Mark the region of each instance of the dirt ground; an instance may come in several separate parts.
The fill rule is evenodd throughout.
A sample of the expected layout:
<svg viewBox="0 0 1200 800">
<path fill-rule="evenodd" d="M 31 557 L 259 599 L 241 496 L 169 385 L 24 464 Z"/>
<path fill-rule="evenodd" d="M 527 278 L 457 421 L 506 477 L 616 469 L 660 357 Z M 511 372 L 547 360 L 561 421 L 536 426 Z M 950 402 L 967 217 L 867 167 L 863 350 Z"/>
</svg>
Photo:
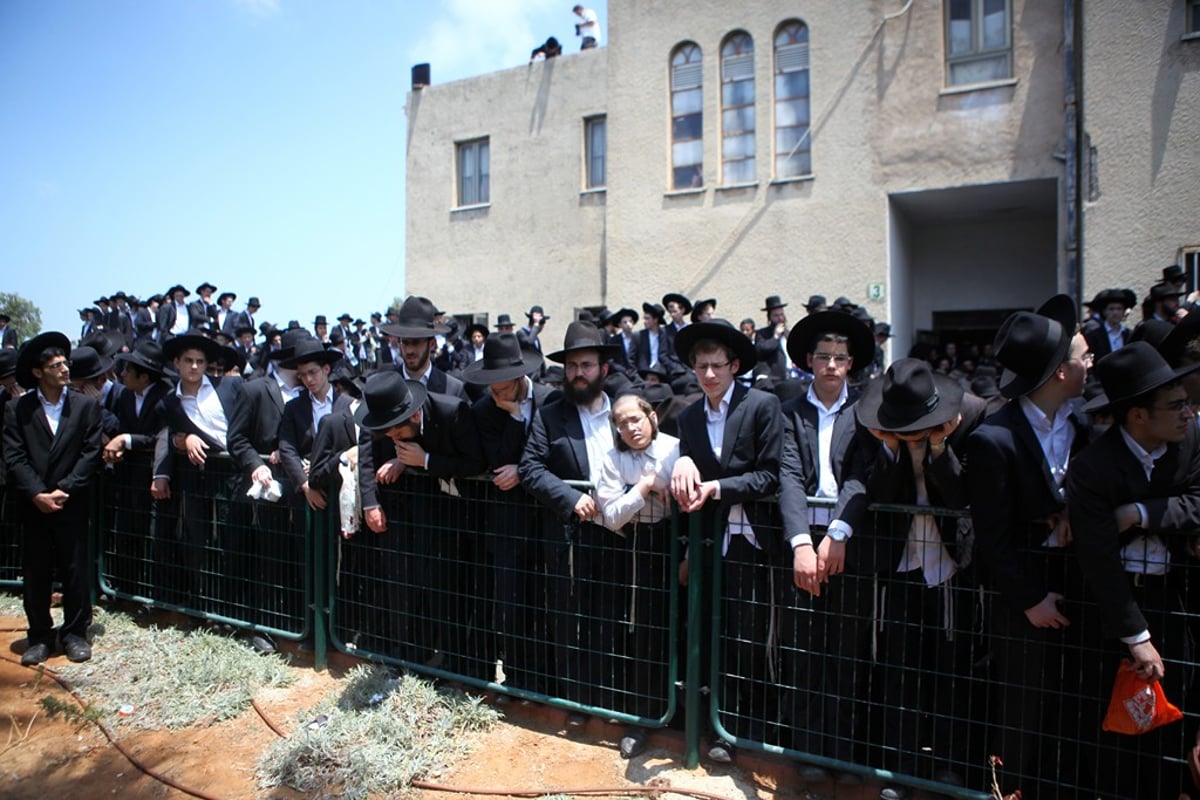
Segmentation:
<svg viewBox="0 0 1200 800">
<path fill-rule="evenodd" d="M 789 768 L 766 760 L 740 762 L 745 769 L 713 765 L 685 771 L 681 766 L 682 738 L 670 731 L 655 733 L 645 754 L 629 761 L 621 759 L 616 748 L 622 729 L 595 719 L 583 729 L 565 731 L 562 711 L 517 703 L 503 705 L 504 721 L 488 733 L 478 735 L 472 755 L 446 774 L 429 778 L 440 785 L 466 789 L 533 791 L 570 796 L 582 789 L 656 785 L 662 782 L 732 800 L 802 797 L 874 798 L 878 789 L 822 794 L 805 792 L 794 785 Z M 188 795 L 138 770 L 91 722 L 80 727 L 59 717 L 50 720 L 39 702 L 46 694 L 68 700 L 66 692 L 49 677 L 19 665 L 19 653 L 24 647 L 23 618 L 0 616 L 0 796 L 14 800 L 44 800 L 48 797 L 184 798 Z M 117 738 L 144 766 L 188 788 L 221 800 L 248 798 L 299 798 L 305 796 L 286 789 L 260 791 L 253 774 L 259 753 L 277 737 L 259 715 L 251 709 L 237 718 L 205 728 L 146 732 L 117 728 Z M 316 673 L 297 653 L 296 682 L 289 687 L 266 689 L 255 699 L 268 717 L 287 732 L 301 709 L 312 705 L 333 687 L 340 666 Z M 415 795 L 423 799 L 481 796 L 469 792 L 456 794 L 424 790 Z M 51 670 L 67 662 L 60 654 L 45 665 Z"/>
</svg>

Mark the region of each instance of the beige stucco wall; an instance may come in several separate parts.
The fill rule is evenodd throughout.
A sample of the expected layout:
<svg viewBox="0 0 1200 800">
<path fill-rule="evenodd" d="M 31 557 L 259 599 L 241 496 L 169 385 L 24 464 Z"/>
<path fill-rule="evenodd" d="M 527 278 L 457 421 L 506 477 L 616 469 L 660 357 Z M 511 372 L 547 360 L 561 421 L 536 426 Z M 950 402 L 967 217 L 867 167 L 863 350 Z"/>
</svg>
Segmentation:
<svg viewBox="0 0 1200 800">
<path fill-rule="evenodd" d="M 599 296 L 604 252 L 604 193 L 582 193 L 583 118 L 605 112 L 607 49 L 597 49 L 408 93 L 408 128 L 406 250 L 407 292 L 427 295 L 451 313 L 509 313 L 521 325 L 528 307 L 539 302 L 554 319 L 548 333 L 562 330 L 573 306 Z M 490 206 L 471 210 L 455 210 L 456 142 L 486 136 L 490 138 Z"/>
<path fill-rule="evenodd" d="M 1132 287 L 1141 298 L 1168 263 L 1175 263 L 1180 246 L 1200 246 L 1200 40 L 1183 41 L 1185 3 L 1179 0 L 1132 4 L 1118 0 L 1088 0 L 1084 19 L 1083 123 L 1096 151 L 1096 184 L 1100 192 L 1094 201 L 1085 202 L 1083 281 L 1084 298 L 1110 286 Z"/>
<path fill-rule="evenodd" d="M 719 299 L 718 316 L 760 318 L 764 296 L 781 294 L 795 321 L 808 294 L 845 295 L 865 303 L 868 284 L 889 281 L 889 193 L 1062 176 L 1062 165 L 1051 154 L 1062 145 L 1061 3 L 1044 0 L 1013 0 L 1014 74 L 1011 85 L 960 93 L 943 93 L 943 0 L 915 0 L 907 14 L 881 25 L 883 14 L 901 10 L 902 0 L 813 0 L 801 5 L 762 0 L 695 0 L 687 4 L 624 0 L 610 5 L 606 49 L 422 90 L 409 98 L 407 289 L 427 294 L 451 310 L 519 313 L 538 301 L 561 320 L 576 306 L 604 303 L 613 308 L 659 298 L 666 290 Z M 772 40 L 778 24 L 796 17 L 810 25 L 814 177 L 772 185 Z M 748 31 L 755 39 L 758 183 L 753 188 L 719 189 L 719 50 L 722 39 L 735 29 Z M 669 193 L 668 59 L 673 46 L 688 39 L 704 48 L 704 135 L 706 187 L 698 193 Z M 454 140 L 491 136 L 492 205 L 484 211 L 452 212 Z M 608 116 L 607 194 L 580 195 L 582 117 L 606 111 Z M 894 292 L 885 301 L 866 304 L 877 319 L 889 319 Z M 981 305 L 987 305 L 987 282 L 1001 277 L 980 275 Z M 1062 261 L 1060 244 L 1045 268 L 1051 271 Z M 1040 286 L 1027 302 L 1043 299 Z"/>
<path fill-rule="evenodd" d="M 692 296 L 718 296 L 720 315 L 760 317 L 763 297 L 775 293 L 798 305 L 812 292 L 865 302 L 868 283 L 887 281 L 887 197 L 890 192 L 1060 175 L 1062 166 L 1050 156 L 1061 137 L 1062 79 L 1057 54 L 1062 16 L 1057 3 L 1014 3 L 1015 86 L 943 96 L 942 4 L 933 0 L 917 0 L 908 14 L 881 26 L 882 14 L 902 8 L 901 2 L 814 2 L 791 8 L 772 2 L 747 2 L 735 8 L 719 0 L 693 2 L 684 15 L 649 0 L 627 0 L 611 8 L 609 235 L 610 305 L 681 288 Z M 795 14 L 810 26 L 814 178 L 772 186 L 772 40 L 777 25 Z M 752 189 L 719 190 L 719 47 L 724 36 L 735 28 L 750 32 L 756 43 L 758 186 Z M 669 51 L 686 38 L 704 50 L 706 191 L 698 195 L 667 193 L 669 155 L 667 114 L 648 115 L 646 111 L 667 108 Z M 887 303 L 867 304 L 877 319 L 889 317 Z"/>
</svg>

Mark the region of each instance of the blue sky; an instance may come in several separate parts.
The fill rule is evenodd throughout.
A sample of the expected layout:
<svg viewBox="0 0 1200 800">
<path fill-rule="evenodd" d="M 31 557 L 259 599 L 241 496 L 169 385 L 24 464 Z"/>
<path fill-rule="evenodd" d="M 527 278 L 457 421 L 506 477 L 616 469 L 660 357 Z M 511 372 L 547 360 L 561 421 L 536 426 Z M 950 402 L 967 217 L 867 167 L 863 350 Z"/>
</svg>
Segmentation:
<svg viewBox="0 0 1200 800">
<path fill-rule="evenodd" d="M 77 309 L 118 289 L 144 297 L 178 282 L 192 288 L 206 280 L 238 294 L 238 309 L 251 294 L 263 299 L 259 320 L 310 322 L 316 313 L 366 315 L 404 292 L 405 102 L 412 64 L 430 61 L 435 84 L 526 63 L 530 49 L 555 34 L 570 55 L 578 50 L 571 3 L 560 0 L 449 0 L 423 3 L 393 0 L 4 0 L 0 7 L 0 290 L 19 293 L 41 307 L 44 327 L 79 335 Z M 605 31 L 607 4 L 594 3 Z"/>
</svg>

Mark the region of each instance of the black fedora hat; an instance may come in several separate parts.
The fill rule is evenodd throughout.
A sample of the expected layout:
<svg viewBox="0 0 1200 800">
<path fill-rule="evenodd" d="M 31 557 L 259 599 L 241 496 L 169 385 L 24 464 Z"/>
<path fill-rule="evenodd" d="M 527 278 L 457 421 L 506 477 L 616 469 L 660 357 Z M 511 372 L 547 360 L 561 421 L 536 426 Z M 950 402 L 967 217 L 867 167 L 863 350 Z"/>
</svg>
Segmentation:
<svg viewBox="0 0 1200 800">
<path fill-rule="evenodd" d="M 1035 312 L 1016 312 L 1008 317 L 997 332 L 993 345 L 996 360 L 1005 368 L 998 383 L 1001 393 L 1010 399 L 1025 395 L 1043 385 L 1066 358 L 1075 332 L 1078 316 L 1074 301 L 1066 294 L 1052 296 Z"/>
<path fill-rule="evenodd" d="M 220 355 L 217 361 L 221 366 L 224 372 L 236 371 L 241 374 L 244 370 L 247 362 L 245 355 L 238 349 L 228 345 L 221 345 L 220 351 Z"/>
<path fill-rule="evenodd" d="M 218 287 L 206 281 L 197 286 L 196 291 L 198 294 L 204 292 L 205 290 L 216 291 Z"/>
<path fill-rule="evenodd" d="M 1170 298 L 1176 298 L 1182 296 L 1186 292 L 1176 289 L 1174 284 L 1170 283 L 1159 283 L 1152 286 L 1150 292 L 1150 301 L 1157 302 Z"/>
<path fill-rule="evenodd" d="M 690 314 L 690 318 L 693 323 L 699 322 L 699 316 L 703 313 L 706 308 L 714 312 L 717 306 L 717 301 L 714 297 L 696 301 Z"/>
<path fill-rule="evenodd" d="M 217 299 L 217 303 L 220 304 L 225 298 L 229 298 L 232 300 L 236 300 L 237 296 L 236 293 L 227 291 L 220 294 Z"/>
<path fill-rule="evenodd" d="M 363 388 L 363 403 L 354 411 L 354 418 L 361 427 L 374 432 L 383 432 L 410 419 L 424 404 L 427 394 L 425 386 L 420 381 L 406 381 L 400 373 L 393 369 L 374 373 L 367 378 Z"/>
<path fill-rule="evenodd" d="M 79 345 L 91 347 L 102 356 L 113 358 L 125 344 L 124 336 L 117 331 L 103 330 L 94 332 L 80 340 Z"/>
<path fill-rule="evenodd" d="M 353 317 L 348 312 L 344 312 L 336 318 L 339 321 L 352 321 Z"/>
<path fill-rule="evenodd" d="M 662 383 L 667 383 L 669 376 L 665 368 L 661 363 L 657 362 L 655 364 L 638 369 L 638 375 L 644 379 L 649 375 L 656 375 Z"/>
<path fill-rule="evenodd" d="M 142 371 L 158 375 L 162 374 L 164 367 L 164 359 L 162 347 L 156 342 L 152 341 L 139 342 L 132 352 L 117 354 L 115 360 L 135 365 Z"/>
<path fill-rule="evenodd" d="M 10 348 L 0 349 L 0 379 L 10 378 L 15 374 L 17 361 L 17 350 Z"/>
<path fill-rule="evenodd" d="M 871 383 L 855 406 L 856 419 L 867 428 L 902 434 L 913 433 L 941 425 L 952 419 L 959 413 L 964 392 L 960 384 L 949 377 L 934 373 L 927 362 L 921 359 L 903 358 L 889 366 L 882 378 Z"/>
<path fill-rule="evenodd" d="M 1122 289 L 1110 288 L 1099 291 L 1093 299 L 1085 304 L 1095 312 L 1102 312 L 1107 305 L 1114 303 L 1121 303 L 1127 310 L 1137 305 L 1137 296 L 1130 288 Z"/>
<path fill-rule="evenodd" d="M 820 337 L 830 333 L 846 337 L 849 355 L 853 358 L 853 369 L 860 369 L 871 364 L 874 358 L 875 344 L 873 331 L 850 314 L 832 310 L 810 313 L 794 325 L 788 335 L 786 349 L 791 362 L 806 368 L 808 354 L 812 353 Z"/>
<path fill-rule="evenodd" d="M 472 333 L 477 331 L 481 333 L 486 340 L 490 333 L 486 325 L 479 323 L 472 323 L 466 327 L 463 334 L 463 338 L 468 341 L 470 340 Z"/>
<path fill-rule="evenodd" d="M 279 359 L 279 366 L 288 369 L 297 369 L 301 363 L 314 362 L 322 364 L 333 364 L 342 358 L 342 353 L 335 349 L 326 349 L 320 341 L 314 338 L 305 338 L 292 345 L 290 355 L 283 359 Z"/>
<path fill-rule="evenodd" d="M 512 380 L 539 369 L 544 362 L 542 356 L 535 351 L 522 348 L 517 335 L 511 332 L 496 332 L 486 338 L 483 349 L 483 358 L 468 365 L 463 371 L 461 377 L 464 382 L 476 385 L 487 385 Z"/>
<path fill-rule="evenodd" d="M 495 326 L 497 329 L 505 327 L 514 327 L 515 323 L 511 319 L 510 315 L 506 313 L 498 314 Z"/>
<path fill-rule="evenodd" d="M 216 342 L 197 331 L 193 330 L 186 334 L 174 337 L 163 345 L 163 355 L 166 360 L 172 362 L 187 349 L 196 349 L 202 351 L 208 361 L 213 362 L 217 361 L 223 357 L 222 346 Z"/>
<path fill-rule="evenodd" d="M 541 314 L 543 321 L 549 321 L 550 317 L 546 315 L 542 306 L 540 305 L 532 305 L 526 315 L 528 319 L 532 320 L 535 313 Z"/>
<path fill-rule="evenodd" d="M 257 296 L 252 296 L 248 298 L 246 305 L 249 307 L 257 308 L 261 307 L 261 302 Z"/>
<path fill-rule="evenodd" d="M 1178 283 L 1183 282 L 1186 278 L 1186 273 L 1183 267 L 1175 262 L 1162 269 L 1162 281 L 1166 283 Z"/>
<path fill-rule="evenodd" d="M 32 371 L 35 367 L 39 367 L 38 360 L 42 352 L 48 348 L 55 347 L 61 349 L 69 359 L 71 351 L 70 341 L 65 334 L 55 331 L 42 333 L 27 341 L 18 351 L 15 375 L 18 384 L 27 389 L 31 389 L 37 386 L 38 381 L 33 375 Z"/>
<path fill-rule="evenodd" d="M 826 308 L 828 304 L 825 295 L 814 294 L 809 297 L 808 301 L 804 304 L 804 308 L 810 312 L 817 310 L 822 310 Z"/>
<path fill-rule="evenodd" d="M 1172 367 L 1179 367 L 1185 350 L 1189 342 L 1200 336 L 1200 313 L 1190 313 L 1174 325 L 1158 320 L 1152 320 L 1142 324 L 1139 329 L 1151 322 L 1159 322 L 1166 326 L 1169 330 L 1160 341 L 1150 341 L 1158 350 Z M 1143 335 L 1139 340 L 1147 338 Z"/>
<path fill-rule="evenodd" d="M 878 336 L 882 336 L 886 338 L 890 338 L 893 336 L 890 324 L 885 322 L 879 322 L 874 324 L 873 331 L 873 335 Z"/>
<path fill-rule="evenodd" d="M 648 302 L 642 303 L 642 309 L 645 314 L 650 314 L 656 317 L 660 323 L 665 323 L 666 313 L 662 305 Z"/>
<path fill-rule="evenodd" d="M 287 329 L 280 334 L 280 348 L 268 354 L 268 360 L 277 362 L 290 358 L 293 354 L 294 350 L 297 345 L 310 340 L 317 341 L 313 335 L 305 329 L 298 327 Z"/>
<path fill-rule="evenodd" d="M 664 309 L 672 301 L 677 303 L 681 308 L 683 314 L 690 314 L 693 309 L 693 304 L 688 298 L 680 293 L 674 292 L 665 294 L 660 301 Z"/>
<path fill-rule="evenodd" d="M 568 325 L 564 338 L 563 348 L 547 355 L 546 359 L 562 363 L 568 353 L 583 350 L 597 350 L 602 362 L 609 358 L 618 357 L 621 349 L 619 345 L 609 345 L 605 343 L 605 336 L 594 323 L 580 320 L 575 320 Z"/>
<path fill-rule="evenodd" d="M 1175 325 L 1164 320 L 1150 319 L 1138 323 L 1134 328 L 1130 336 L 1130 343 L 1137 341 L 1145 341 L 1156 347 L 1160 347 L 1162 343 L 1174 329 Z"/>
<path fill-rule="evenodd" d="M 93 348 L 89 346 L 79 346 L 70 352 L 70 367 L 72 379 L 91 380 L 107 373 L 113 366 L 113 359 L 103 356 Z"/>
<path fill-rule="evenodd" d="M 167 290 L 164 294 L 164 302 L 170 299 L 175 292 L 183 292 L 185 297 L 191 295 L 190 291 L 180 284 L 176 284 Z"/>
<path fill-rule="evenodd" d="M 766 296 L 764 303 L 764 307 L 760 310 L 768 312 L 776 308 L 785 308 L 788 304 L 783 302 L 780 296 L 776 295 Z"/>
<path fill-rule="evenodd" d="M 1104 392 L 1084 405 L 1084 410 L 1091 412 L 1142 397 L 1195 371 L 1200 369 L 1200 363 L 1176 369 L 1171 367 L 1163 357 L 1152 345 L 1143 341 L 1128 344 L 1101 358 L 1094 366 L 1094 371 Z"/>
<path fill-rule="evenodd" d="M 435 318 L 439 313 L 435 305 L 428 298 L 417 296 L 408 296 L 400 307 L 397 322 L 381 325 L 380 329 L 383 333 L 400 338 L 408 338 L 412 339 L 429 338 L 446 334 L 450 329 L 446 326 L 435 322 Z"/>
<path fill-rule="evenodd" d="M 753 366 L 757 359 L 755 347 L 741 331 L 726 319 L 714 319 L 707 322 L 695 323 L 684 328 L 675 335 L 675 351 L 681 361 L 690 367 L 692 350 L 697 342 L 706 339 L 715 340 L 732 350 L 735 358 L 739 361 L 739 372 L 743 372 Z"/>
<path fill-rule="evenodd" d="M 635 309 L 626 307 L 622 307 L 611 315 L 611 321 L 618 324 L 623 317 L 629 317 L 635 326 L 639 319 L 639 315 Z"/>
<path fill-rule="evenodd" d="M 314 326 L 321 325 L 328 325 L 327 319 L 325 315 L 316 315 L 313 322 Z"/>
</svg>

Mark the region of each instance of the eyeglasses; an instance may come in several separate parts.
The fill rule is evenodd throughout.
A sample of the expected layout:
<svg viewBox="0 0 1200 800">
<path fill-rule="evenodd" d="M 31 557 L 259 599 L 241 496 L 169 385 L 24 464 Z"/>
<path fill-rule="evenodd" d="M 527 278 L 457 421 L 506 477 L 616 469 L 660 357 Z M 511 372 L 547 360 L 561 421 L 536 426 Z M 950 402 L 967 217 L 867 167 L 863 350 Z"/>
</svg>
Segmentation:
<svg viewBox="0 0 1200 800">
<path fill-rule="evenodd" d="M 629 416 L 615 422 L 616 427 L 620 430 L 630 430 L 641 426 L 647 419 L 646 415 Z"/>
<path fill-rule="evenodd" d="M 827 364 L 831 361 L 839 367 L 847 365 L 851 359 L 850 355 L 838 354 L 814 353 L 812 357 L 814 362 L 821 364 Z"/>
<path fill-rule="evenodd" d="M 724 362 L 696 363 L 692 366 L 697 373 L 704 374 L 710 370 L 715 373 L 727 367 L 732 362 L 726 361 Z"/>
</svg>

